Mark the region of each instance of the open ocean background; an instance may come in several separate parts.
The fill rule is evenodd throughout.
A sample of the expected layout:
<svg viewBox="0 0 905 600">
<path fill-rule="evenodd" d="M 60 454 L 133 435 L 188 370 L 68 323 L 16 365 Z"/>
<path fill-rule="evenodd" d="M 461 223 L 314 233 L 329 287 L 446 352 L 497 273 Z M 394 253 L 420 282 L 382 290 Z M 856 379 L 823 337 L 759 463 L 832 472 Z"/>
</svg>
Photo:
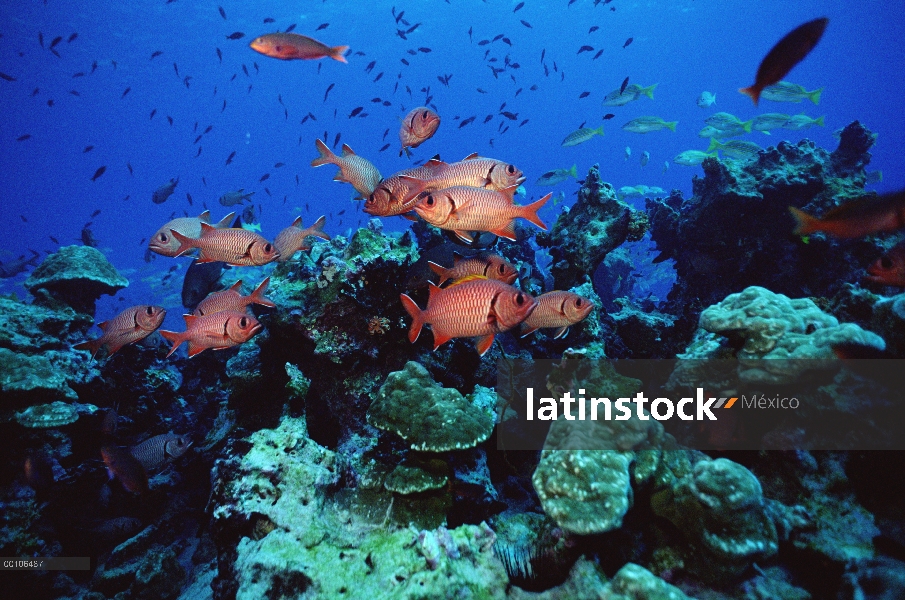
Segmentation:
<svg viewBox="0 0 905 600">
<path fill-rule="evenodd" d="M 241 188 L 252 192 L 263 235 L 271 240 L 300 213 L 306 226 L 325 213 L 327 233 L 338 236 L 368 223 L 350 185 L 333 183 L 334 167 L 310 168 L 316 137 L 332 146 L 336 135 L 377 166 L 385 177 L 413 164 L 398 155 L 399 118 L 430 96 L 443 121 L 434 137 L 412 152 L 418 162 L 437 154 L 451 162 L 474 152 L 516 164 L 527 175 L 525 203 L 552 190 L 571 204 L 579 184 L 571 179 L 551 189 L 533 185 L 543 172 L 577 164 L 579 179 L 596 162 L 604 179 L 617 188 L 642 184 L 691 194 L 692 179 L 702 168 L 673 165 L 673 157 L 686 149 L 706 150 L 709 140 L 697 136 L 707 115 L 723 110 L 746 120 L 766 111 L 825 117 L 826 126 L 800 131 L 753 132 L 744 138 L 764 146 L 806 138 L 831 151 L 838 144 L 832 133 L 857 119 L 879 135 L 869 170 L 882 170 L 883 180 L 869 187 L 879 192 L 903 189 L 905 16 L 904 2 L 687 0 L 576 2 L 528 0 L 514 13 L 517 2 L 496 0 L 326 2 L 74 1 L 3 1 L 0 7 L 0 70 L 16 81 L 0 80 L 0 261 L 12 260 L 32 248 L 42 253 L 76 241 L 88 221 L 102 251 L 130 281 L 130 287 L 98 303 L 98 318 L 105 319 L 131 304 L 161 304 L 170 310 L 165 328 L 180 328 L 180 289 L 189 258 L 144 260 L 148 238 L 172 216 L 197 216 L 206 204 L 216 221 L 231 210 L 217 203 L 223 193 Z M 819 106 L 762 101 L 757 108 L 736 89 L 751 84 L 761 59 L 782 36 L 803 22 L 822 16 L 831 18 L 826 33 L 812 54 L 785 78 L 808 89 L 825 88 Z M 253 52 L 247 44 L 258 35 L 288 28 L 331 45 L 349 45 L 348 65 L 333 61 L 278 61 Z M 643 86 L 658 84 L 652 101 L 644 97 L 623 107 L 603 107 L 600 101 L 626 78 Z M 641 135 L 620 130 L 622 123 L 645 114 L 679 122 L 676 130 Z M 583 124 L 595 128 L 603 122 L 606 134 L 579 146 L 562 148 L 561 139 Z M 178 176 L 176 192 L 162 206 L 151 203 L 153 190 Z M 0 292 L 25 296 L 23 274 L 0 282 Z M 716 93 L 716 104 L 704 110 L 695 103 L 702 90 Z M 402 39 L 392 10 L 417 29 Z M 563 203 L 541 210 L 543 220 L 551 225 Z M 405 230 L 408 220 L 383 219 L 386 230 Z M 640 166 L 641 152 L 650 152 L 650 164 Z M 510 63 L 496 78 L 488 65 L 501 67 Z M 259 278 L 243 270 L 242 277 L 252 284 Z M 91 176 L 103 165 L 107 171 L 94 182 Z M 501 110 L 517 113 L 517 121 L 500 115 Z M 232 32 L 244 32 L 242 40 L 226 39 Z M 460 129 L 459 121 L 473 116 L 475 121 Z M 448 87 L 437 78 L 451 74 Z M 173 264 L 180 267 L 163 281 Z"/>
</svg>

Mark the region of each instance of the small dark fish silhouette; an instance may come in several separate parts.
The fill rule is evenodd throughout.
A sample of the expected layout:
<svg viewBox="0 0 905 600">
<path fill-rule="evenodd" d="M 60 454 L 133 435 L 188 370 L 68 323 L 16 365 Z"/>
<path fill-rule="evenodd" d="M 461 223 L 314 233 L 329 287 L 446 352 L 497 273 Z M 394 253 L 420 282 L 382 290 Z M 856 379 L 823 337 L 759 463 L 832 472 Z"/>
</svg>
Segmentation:
<svg viewBox="0 0 905 600">
<path fill-rule="evenodd" d="M 589 52 L 594 50 L 593 46 L 585 45 L 581 46 L 577 53 L 578 54 L 580 54 L 584 52 Z"/>
<path fill-rule="evenodd" d="M 105 173 L 107 167 L 105 166 L 100 166 L 95 172 L 91 179 L 93 181 L 95 181 Z"/>
<path fill-rule="evenodd" d="M 327 88 L 324 95 L 324 102 L 326 102 L 329 94 L 331 90 L 335 87 L 335 83 L 331 83 Z"/>
<path fill-rule="evenodd" d="M 381 152 L 382 152 L 386 150 L 391 146 L 389 145 L 391 144 L 387 143 L 378 151 Z"/>
<path fill-rule="evenodd" d="M 459 125 L 459 129 L 473 122 L 476 118 L 476 116 L 471 116 L 461 121 Z"/>
<path fill-rule="evenodd" d="M 157 57 L 163 54 L 163 52 L 159 50 L 157 50 L 152 53 L 150 57 L 150 60 L 152 60 Z"/>
<path fill-rule="evenodd" d="M 263 20 L 263 23 L 268 24 L 266 23 L 271 23 L 275 22 L 275 19 L 268 17 Z"/>
<path fill-rule="evenodd" d="M 16 78 L 2 72 L 0 72 L 0 79 L 11 82 L 16 81 Z"/>
<path fill-rule="evenodd" d="M 626 77 L 622 83 L 620 89 L 620 94 L 624 93 L 625 89 L 626 89 L 629 82 L 629 77 Z"/>
<path fill-rule="evenodd" d="M 316 31 L 320 31 L 326 29 L 329 25 L 329 23 L 321 23 L 316 29 Z"/>
<path fill-rule="evenodd" d="M 242 32 L 237 31 L 225 37 L 230 40 L 237 40 L 242 38 L 246 35 Z"/>
<path fill-rule="evenodd" d="M 609 113 L 601 117 L 604 119 L 602 120 L 607 120 L 611 119 L 615 117 L 615 115 L 611 113 Z"/>
<path fill-rule="evenodd" d="M 54 38 L 51 43 L 49 47 L 49 48 L 53 48 L 61 42 L 63 41 L 63 37 L 61 36 L 57 36 L 59 37 Z"/>
<path fill-rule="evenodd" d="M 515 7 L 513 10 L 513 12 L 517 12 L 519 10 L 524 7 L 525 3 L 526 2 L 519 2 Z"/>
<path fill-rule="evenodd" d="M 121 94 L 121 99 L 125 98 L 131 90 L 131 87 L 127 87 L 124 91 L 122 95 Z"/>
<path fill-rule="evenodd" d="M 631 37 L 627 39 L 623 46 L 623 48 L 624 48 L 630 45 L 633 41 L 633 37 Z"/>
<path fill-rule="evenodd" d="M 75 32 L 71 34 L 70 35 L 67 40 L 67 43 L 71 43 L 73 41 L 78 37 L 78 33 L 76 32 Z"/>
<path fill-rule="evenodd" d="M 270 174 L 268 173 L 264 173 L 259 180 L 259 182 L 263 182 L 270 178 Z"/>
<path fill-rule="evenodd" d="M 356 116 L 363 111 L 363 108 L 364 107 L 360 106 L 355 108 L 350 113 L 348 118 L 351 118 Z"/>
<path fill-rule="evenodd" d="M 589 34 L 594 32 L 598 30 L 599 28 L 600 27 L 595 25 L 591 27 L 590 28 L 588 32 Z"/>
<path fill-rule="evenodd" d="M 23 134 L 18 137 L 16 141 L 20 142 L 23 141 L 30 139 L 32 137 L 31 134 Z"/>
<path fill-rule="evenodd" d="M 216 53 L 218 57 L 220 63 L 222 63 L 222 51 L 218 47 L 214 49 L 216 49 Z"/>
<path fill-rule="evenodd" d="M 756 74 L 755 83 L 746 88 L 740 88 L 738 91 L 752 98 L 755 106 L 757 106 L 761 92 L 766 87 L 778 82 L 811 52 L 819 42 L 829 21 L 829 18 L 819 18 L 801 25 L 782 38 L 770 51 L 762 61 Z"/>
<path fill-rule="evenodd" d="M 231 164 L 232 161 L 236 154 L 236 151 L 233 151 L 228 157 L 225 164 L 227 165 Z"/>
<path fill-rule="evenodd" d="M 153 108 L 150 114 L 149 120 L 152 120 L 156 114 L 157 112 L 157 110 Z"/>
<path fill-rule="evenodd" d="M 528 28 L 533 28 L 531 24 L 528 22 L 524 20 L 520 20 L 521 24 Z"/>
<path fill-rule="evenodd" d="M 83 149 L 83 153 L 87 153 L 94 149 L 94 146 L 92 145 L 88 145 Z"/>
<path fill-rule="evenodd" d="M 603 49 L 600 49 L 595 55 L 592 60 L 595 60 L 601 56 L 603 52 Z"/>
<path fill-rule="evenodd" d="M 292 24 L 286 28 L 285 33 L 287 33 L 291 32 L 296 28 L 296 24 L 294 23 Z"/>
<path fill-rule="evenodd" d="M 590 92 L 588 91 L 584 91 L 580 94 L 579 99 L 582 99 L 589 96 L 590 94 Z"/>
<path fill-rule="evenodd" d="M 133 175 L 133 168 L 130 162 L 127 162 L 127 167 L 130 174 L 131 175 Z"/>
<path fill-rule="evenodd" d="M 101 214 L 101 210 L 100 209 L 96 209 L 91 215 L 91 218 L 94 218 Z"/>
<path fill-rule="evenodd" d="M 222 6 L 218 6 L 218 10 L 221 16 L 225 21 L 227 18 L 226 14 Z"/>
</svg>

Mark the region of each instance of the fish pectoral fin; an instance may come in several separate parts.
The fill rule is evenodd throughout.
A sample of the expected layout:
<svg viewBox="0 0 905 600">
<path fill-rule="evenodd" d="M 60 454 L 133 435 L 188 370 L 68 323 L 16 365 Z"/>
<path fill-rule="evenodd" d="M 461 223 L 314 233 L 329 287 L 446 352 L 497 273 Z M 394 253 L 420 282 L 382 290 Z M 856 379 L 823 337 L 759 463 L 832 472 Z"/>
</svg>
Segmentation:
<svg viewBox="0 0 905 600">
<path fill-rule="evenodd" d="M 205 347 L 197 345 L 190 341 L 188 343 L 188 355 L 190 358 L 196 355 L 205 350 Z"/>
<path fill-rule="evenodd" d="M 453 233 L 460 239 L 465 242 L 469 243 L 473 243 L 474 239 L 470 232 L 458 230 L 454 230 Z M 514 239 L 514 237 L 510 239 Z"/>
<path fill-rule="evenodd" d="M 478 337 L 476 340 L 476 348 L 480 356 L 482 356 L 490 349 L 495 337 L 492 333 L 487 335 Z"/>
<path fill-rule="evenodd" d="M 537 327 L 530 327 L 523 324 L 520 334 L 521 339 L 526 337 L 532 333 L 537 330 Z"/>
<path fill-rule="evenodd" d="M 503 227 L 499 228 L 495 230 L 490 230 L 490 233 L 514 241 L 516 240 L 515 227 L 515 222 L 516 221 L 512 220 Z"/>
<path fill-rule="evenodd" d="M 557 329 L 554 335 L 554 339 L 558 339 L 562 338 L 566 336 L 569 330 L 569 326 L 565 326 Z"/>
<path fill-rule="evenodd" d="M 447 334 L 439 333 L 433 329 L 434 340 L 434 344 L 433 349 L 434 351 L 441 345 L 449 341 L 453 337 Z"/>
</svg>

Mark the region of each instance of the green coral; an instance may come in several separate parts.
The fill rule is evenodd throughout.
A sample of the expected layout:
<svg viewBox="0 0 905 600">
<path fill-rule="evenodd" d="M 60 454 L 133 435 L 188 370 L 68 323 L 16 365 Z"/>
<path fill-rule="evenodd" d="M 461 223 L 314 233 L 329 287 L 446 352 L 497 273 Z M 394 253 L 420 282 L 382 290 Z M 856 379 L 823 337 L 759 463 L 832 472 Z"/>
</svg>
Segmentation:
<svg viewBox="0 0 905 600">
<path fill-rule="evenodd" d="M 311 384 L 311 380 L 305 376 L 297 366 L 287 362 L 284 366 L 289 379 L 285 387 L 290 391 L 290 395 L 298 399 L 305 399 Z"/>
<path fill-rule="evenodd" d="M 696 463 L 691 473 L 678 480 L 674 486 L 659 491 L 652 496 L 652 506 L 655 513 L 670 520 L 692 544 L 705 548 L 709 554 L 725 564 L 748 564 L 752 561 L 774 555 L 778 548 L 778 534 L 763 497 L 760 482 L 747 468 L 725 458 L 712 460 L 705 459 Z"/>
<path fill-rule="evenodd" d="M 761 287 L 751 286 L 739 293 L 729 295 L 723 301 L 704 310 L 700 317 L 700 327 L 706 331 L 740 339 L 743 347 L 737 352 L 739 376 L 742 382 L 778 384 L 794 382 L 804 370 L 832 367 L 836 358 L 832 347 L 842 344 L 854 344 L 883 350 L 886 344 L 881 337 L 852 323 L 840 324 L 836 318 L 825 313 L 810 299 L 792 299 Z"/>
<path fill-rule="evenodd" d="M 121 276 L 101 252 L 90 246 L 65 246 L 46 258 L 30 275 L 23 284 L 36 297 L 45 298 L 44 294 L 67 305 L 80 312 L 93 314 L 96 300 L 103 294 L 112 295 L 129 285 L 128 280 Z"/>
<path fill-rule="evenodd" d="M 56 367 L 46 354 L 30 355 L 16 353 L 4 348 L 0 348 L 0 391 L 9 398 L 20 398 L 25 401 L 32 402 L 46 400 L 50 400 L 61 397 L 72 400 L 77 399 L 77 394 L 68 384 L 66 371 Z"/>
<path fill-rule="evenodd" d="M 417 457 L 409 455 L 403 462 L 396 466 L 384 481 L 384 487 L 388 490 L 403 495 L 415 494 L 432 490 L 441 489 L 447 484 L 449 468 L 446 462 L 437 458 Z"/>
<path fill-rule="evenodd" d="M 669 584 L 641 566 L 633 563 L 627 563 L 616 574 L 612 581 L 608 583 L 606 590 L 599 596 L 600 600 L 692 600 L 678 588 Z"/>
<path fill-rule="evenodd" d="M 52 428 L 61 427 L 75 422 L 78 418 L 79 414 L 76 406 L 60 401 L 48 404 L 32 406 L 25 410 L 16 414 L 16 419 L 21 425 L 31 428 Z"/>
<path fill-rule="evenodd" d="M 418 363 L 409 361 L 403 370 L 390 373 L 368 411 L 367 418 L 371 425 L 380 429 L 395 433 L 404 439 L 413 450 L 439 452 L 471 448 L 484 441 L 491 435 L 494 423 L 493 413 L 478 407 L 474 402 L 454 389 L 444 388 L 435 382 L 426 369 Z"/>
</svg>

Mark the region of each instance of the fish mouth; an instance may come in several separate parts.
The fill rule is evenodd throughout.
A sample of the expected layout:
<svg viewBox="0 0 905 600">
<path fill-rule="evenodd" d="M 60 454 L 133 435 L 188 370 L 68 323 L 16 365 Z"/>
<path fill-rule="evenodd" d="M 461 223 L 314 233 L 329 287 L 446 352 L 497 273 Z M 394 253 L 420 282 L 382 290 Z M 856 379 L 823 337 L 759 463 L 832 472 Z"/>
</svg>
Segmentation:
<svg viewBox="0 0 905 600">
<path fill-rule="evenodd" d="M 515 184 L 516 185 L 521 185 L 527 178 L 527 177 L 523 175 L 516 179 Z"/>
</svg>

